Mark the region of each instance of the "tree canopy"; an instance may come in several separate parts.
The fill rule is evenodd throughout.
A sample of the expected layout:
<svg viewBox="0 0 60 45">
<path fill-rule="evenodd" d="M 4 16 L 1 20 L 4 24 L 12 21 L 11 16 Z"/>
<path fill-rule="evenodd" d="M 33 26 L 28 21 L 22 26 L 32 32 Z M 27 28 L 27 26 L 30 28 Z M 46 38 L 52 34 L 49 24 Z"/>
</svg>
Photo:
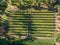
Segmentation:
<svg viewBox="0 0 60 45">
<path fill-rule="evenodd" d="M 1 9 L 3 13 L 7 7 L 7 3 L 6 0 L 0 0 L 0 11 Z"/>
</svg>

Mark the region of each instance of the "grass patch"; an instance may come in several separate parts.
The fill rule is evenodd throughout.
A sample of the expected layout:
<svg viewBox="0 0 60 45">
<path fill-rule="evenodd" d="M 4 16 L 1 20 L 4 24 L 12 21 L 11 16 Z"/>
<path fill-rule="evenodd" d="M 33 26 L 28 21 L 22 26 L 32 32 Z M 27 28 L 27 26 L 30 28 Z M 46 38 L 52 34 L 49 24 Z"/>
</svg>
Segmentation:
<svg viewBox="0 0 60 45">
<path fill-rule="evenodd" d="M 18 44 L 18 43 L 26 45 L 54 45 L 54 41 L 45 39 L 39 39 L 41 40 L 37 39 L 33 41 L 30 40 L 26 41 L 28 40 L 17 40 L 13 41 L 15 40 L 11 41 L 11 43 L 15 43 Z"/>
<path fill-rule="evenodd" d="M 57 41 L 59 41 L 60 43 L 60 34 L 58 34 L 57 37 Z"/>
</svg>

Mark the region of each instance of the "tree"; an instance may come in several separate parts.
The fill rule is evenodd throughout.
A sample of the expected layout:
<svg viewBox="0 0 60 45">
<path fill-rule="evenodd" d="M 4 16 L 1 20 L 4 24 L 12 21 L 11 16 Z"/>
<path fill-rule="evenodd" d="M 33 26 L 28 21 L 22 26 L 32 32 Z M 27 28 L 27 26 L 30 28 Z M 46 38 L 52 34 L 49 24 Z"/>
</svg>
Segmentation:
<svg viewBox="0 0 60 45">
<path fill-rule="evenodd" d="M 2 10 L 1 14 L 2 13 L 4 13 L 7 7 L 7 3 L 6 0 L 0 0 L 0 10 Z"/>
</svg>

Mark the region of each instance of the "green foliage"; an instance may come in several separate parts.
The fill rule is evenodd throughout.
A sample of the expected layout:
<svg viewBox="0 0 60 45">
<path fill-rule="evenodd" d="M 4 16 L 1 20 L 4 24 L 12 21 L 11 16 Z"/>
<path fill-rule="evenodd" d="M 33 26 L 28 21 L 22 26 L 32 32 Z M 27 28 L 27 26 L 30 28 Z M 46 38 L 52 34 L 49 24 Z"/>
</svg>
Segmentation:
<svg viewBox="0 0 60 45">
<path fill-rule="evenodd" d="M 57 37 L 57 41 L 59 41 L 60 43 L 60 34 L 58 34 Z"/>
<path fill-rule="evenodd" d="M 0 45 L 8 45 L 8 41 L 5 39 L 0 39 Z"/>
<path fill-rule="evenodd" d="M 41 7 L 41 5 L 44 6 L 45 3 L 45 6 L 48 6 L 48 10 L 52 5 L 53 7 L 53 8 L 57 5 L 56 2 L 58 1 L 54 0 L 17 0 L 19 1 L 15 0 L 11 0 L 12 2 L 12 4 L 14 4 L 18 6 L 19 8 L 24 10 L 30 8 L 38 9 L 38 11 Z M 42 4 L 43 2 L 43 5 Z M 43 8 L 44 8 L 45 7 L 43 7 Z"/>
<path fill-rule="evenodd" d="M 43 39 L 37 39 L 33 41 L 29 40 L 28 41 L 26 40 L 13 40 L 13 39 L 9 41 L 9 42 L 8 44 L 8 40 L 4 39 L 0 39 L 0 44 L 3 45 L 54 45 L 54 41 L 53 40 Z"/>
<path fill-rule="evenodd" d="M 2 17 L 2 22 L 6 21 L 7 19 L 8 21 L 8 17 L 4 14 Z"/>
<path fill-rule="evenodd" d="M 36 40 L 33 42 L 29 43 L 30 41 L 27 42 L 28 45 L 55 45 L 53 44 L 55 43 L 50 40 L 46 40 L 40 39 L 42 40 Z"/>
<path fill-rule="evenodd" d="M 24 0 L 22 1 L 30 4 L 34 3 L 33 2 L 33 0 Z"/>
<path fill-rule="evenodd" d="M 7 8 L 7 4 L 6 0 L 0 0 L 0 10 L 2 10 L 1 14 L 2 12 L 3 14 L 6 8 Z"/>
<path fill-rule="evenodd" d="M 19 44 L 17 43 L 21 44 L 30 45 L 54 45 L 54 41 L 53 40 L 43 39 L 37 39 L 33 41 L 29 40 L 28 41 L 26 40 L 17 40 L 13 41 L 15 40 L 11 41 L 11 43 Z"/>
<path fill-rule="evenodd" d="M 5 0 L 0 0 L 0 6 L 5 6 L 6 8 L 6 4 L 7 4 Z"/>
<path fill-rule="evenodd" d="M 11 0 L 12 5 L 20 6 L 20 2 L 22 1 L 18 0 Z"/>
</svg>

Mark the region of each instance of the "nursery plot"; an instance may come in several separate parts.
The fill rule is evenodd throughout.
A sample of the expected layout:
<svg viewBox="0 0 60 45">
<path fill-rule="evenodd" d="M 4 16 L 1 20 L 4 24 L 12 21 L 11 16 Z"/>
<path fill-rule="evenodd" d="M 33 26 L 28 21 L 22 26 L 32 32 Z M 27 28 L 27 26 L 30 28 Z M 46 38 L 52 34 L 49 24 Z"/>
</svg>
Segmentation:
<svg viewBox="0 0 60 45">
<path fill-rule="evenodd" d="M 32 36 L 43 37 L 54 37 L 55 26 L 55 22 L 54 13 L 52 12 L 41 12 L 37 11 L 33 12 L 32 11 L 30 12 L 24 11 L 26 12 L 22 11 L 17 11 L 10 14 L 12 15 L 8 16 L 12 19 L 10 20 L 9 21 L 10 26 L 9 24 L 10 29 L 9 27 L 10 33 L 10 34 L 14 33 L 15 35 L 14 31 L 18 32 L 22 34 L 28 34 L 28 30 L 30 30 L 32 31 L 30 31 Z M 30 16 L 30 17 L 29 18 L 29 16 Z M 30 26 L 29 27 L 29 25 L 30 25 Z M 28 29 L 28 28 L 29 28 L 30 29 Z"/>
</svg>

